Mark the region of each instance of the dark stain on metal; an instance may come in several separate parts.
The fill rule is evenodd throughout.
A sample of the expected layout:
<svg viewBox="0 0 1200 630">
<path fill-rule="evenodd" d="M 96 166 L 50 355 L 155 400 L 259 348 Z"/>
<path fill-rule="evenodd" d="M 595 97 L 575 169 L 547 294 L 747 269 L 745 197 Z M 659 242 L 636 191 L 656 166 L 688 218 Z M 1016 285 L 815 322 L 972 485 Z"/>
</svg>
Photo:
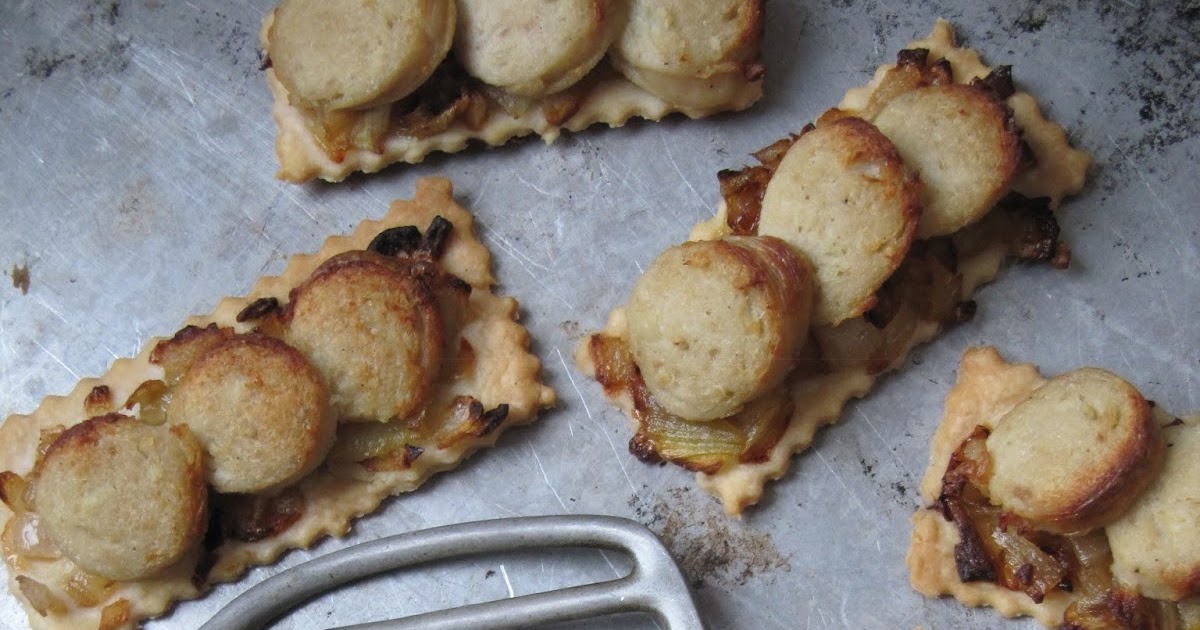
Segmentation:
<svg viewBox="0 0 1200 630">
<path fill-rule="evenodd" d="M 691 488 L 681 487 L 666 491 L 666 497 L 648 498 L 632 497 L 629 502 L 636 519 L 656 533 L 671 551 L 693 588 L 743 586 L 753 579 L 778 570 L 791 571 L 789 559 L 776 547 L 770 534 L 753 530 L 726 515 L 719 505 L 706 496 L 694 496 Z"/>
<path fill-rule="evenodd" d="M 27 294 L 30 287 L 31 278 L 28 264 L 18 265 L 14 264 L 10 273 L 13 287 L 21 291 L 22 295 Z"/>
</svg>

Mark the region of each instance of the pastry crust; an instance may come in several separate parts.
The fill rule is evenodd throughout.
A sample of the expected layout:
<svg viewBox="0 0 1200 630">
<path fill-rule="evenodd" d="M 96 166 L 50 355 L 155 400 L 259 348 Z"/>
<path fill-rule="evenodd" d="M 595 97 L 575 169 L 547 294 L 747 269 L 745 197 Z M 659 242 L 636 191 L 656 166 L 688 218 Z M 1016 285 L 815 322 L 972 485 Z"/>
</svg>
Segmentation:
<svg viewBox="0 0 1200 630">
<path fill-rule="evenodd" d="M 415 199 L 395 201 L 384 219 L 363 221 L 351 235 L 330 237 L 317 253 L 293 256 L 281 276 L 261 278 L 246 296 L 224 298 L 212 314 L 190 318 L 186 323 L 203 329 L 211 323 L 243 334 L 255 327 L 253 322 L 238 322 L 238 315 L 255 303 L 273 298 L 281 302 L 325 261 L 344 252 L 363 249 L 385 229 L 400 226 L 427 226 L 439 215 L 454 225 L 437 264 L 442 271 L 460 279 L 470 290 L 457 339 L 472 348 L 470 361 L 461 356 L 450 362 L 455 378 L 440 378 L 431 394 L 430 409 L 454 412 L 453 401 L 468 396 L 488 411 L 507 404 L 507 414 L 480 430 L 456 432 L 458 438 L 448 443 L 430 444 L 406 466 L 372 471 L 356 464 L 319 468 L 288 490 L 287 500 L 305 506 L 282 531 L 270 531 L 258 539 L 228 537 L 206 553 L 206 577 L 197 581 L 195 574 L 199 551 L 164 569 L 154 580 L 115 583 L 98 600 L 85 606 L 63 596 L 57 586 L 53 590 L 63 608 L 43 616 L 20 594 L 34 628 L 74 628 L 95 630 L 105 609 L 123 612 L 125 620 L 107 629 L 130 626 L 141 620 L 164 614 L 174 602 L 196 598 L 214 584 L 235 580 L 250 567 L 272 562 L 289 549 L 308 547 L 324 536 L 344 536 L 354 519 L 375 510 L 387 496 L 414 490 L 435 473 L 451 469 L 477 450 L 489 447 L 506 428 L 531 421 L 538 410 L 554 404 L 555 392 L 540 382 L 540 362 L 528 352 L 529 334 L 516 320 L 517 301 L 493 295 L 489 252 L 476 236 L 471 215 L 454 201 L 449 180 L 429 178 L 418 181 Z M 9 416 L 0 427 L 0 470 L 26 475 L 33 465 L 42 430 L 61 425 L 72 425 L 86 419 L 85 402 L 97 387 L 108 388 L 106 398 L 118 406 L 146 382 L 164 378 L 164 368 L 149 361 L 156 340 L 151 340 L 137 357 L 117 360 L 103 377 L 83 380 L 68 396 L 48 396 L 33 414 Z M 18 578 L 33 579 L 44 585 L 61 584 L 71 577 L 74 565 L 65 561 L 25 561 L 6 553 L 11 592 L 22 593 Z M 0 504 L 0 528 L 17 521 L 11 508 Z M 459 417 L 434 418 L 451 424 Z"/>
<path fill-rule="evenodd" d="M 992 347 L 968 348 L 961 360 L 957 381 L 946 397 L 944 415 L 931 440 L 929 465 L 921 486 L 922 509 L 912 516 L 913 535 L 907 559 L 912 587 L 929 598 L 949 594 L 967 606 L 990 606 L 1006 617 L 1029 616 L 1048 628 L 1061 627 L 1069 606 L 1084 599 L 1083 588 L 1070 592 L 1055 587 L 1039 604 L 1028 595 L 988 581 L 962 582 L 956 565 L 956 546 L 962 541 L 958 528 L 936 508 L 943 491 L 943 482 L 951 457 L 978 426 L 995 433 L 1013 412 L 1049 386 L 1034 365 L 1009 363 Z M 1105 529 L 1114 556 L 1113 571 L 1122 585 L 1137 587 L 1142 596 L 1157 597 L 1152 585 L 1156 572 L 1147 565 L 1137 567 L 1147 574 L 1131 581 L 1122 576 L 1122 556 L 1126 551 L 1154 562 L 1172 558 L 1161 566 L 1196 567 L 1195 511 L 1168 515 L 1171 525 L 1152 534 L 1152 529 L 1169 521 L 1159 521 L 1153 524 L 1138 521 L 1162 506 L 1159 493 L 1165 486 L 1183 490 L 1182 496 L 1195 496 L 1195 474 L 1186 474 L 1195 467 L 1194 446 L 1200 443 L 1200 415 L 1176 420 L 1163 413 L 1155 413 L 1155 425 L 1167 425 L 1163 432 L 1168 444 L 1179 444 L 1185 447 L 1178 455 L 1173 446 L 1164 452 L 1166 464 L 1132 510 Z M 1183 602 L 1177 607 L 1185 628 L 1196 628 L 1196 602 Z M 1165 599 L 1175 600 L 1190 593 L 1186 591 Z M 1114 538 L 1114 529 L 1129 527 Z M 1121 534 L 1129 535 L 1118 544 Z"/>
<path fill-rule="evenodd" d="M 468 109 L 486 101 L 486 114 L 479 119 L 459 116 L 442 128 L 409 130 L 388 123 L 388 108 L 367 115 L 381 118 L 388 131 L 366 147 L 353 144 L 327 151 L 312 129 L 322 124 L 291 103 L 292 96 L 271 66 L 264 72 L 274 99 L 273 115 L 277 126 L 276 153 L 280 166 L 275 176 L 297 184 L 317 178 L 336 183 L 356 171 L 372 173 L 398 162 L 419 163 L 432 152 L 460 152 L 473 140 L 497 147 L 516 137 L 536 134 L 551 143 L 564 131 L 577 132 L 599 123 L 618 128 L 634 117 L 657 121 L 672 113 L 681 113 L 691 118 L 701 118 L 718 112 L 746 110 L 762 96 L 762 67 L 750 63 L 745 73 L 723 72 L 699 80 L 667 75 L 680 84 L 663 87 L 676 95 L 697 94 L 696 99 L 664 98 L 637 85 L 602 60 L 571 88 L 547 97 L 530 99 L 484 91 L 474 94 Z M 762 30 L 745 32 L 737 45 L 745 56 L 757 58 Z M 277 10 L 267 14 L 261 33 L 262 44 L 269 60 L 275 56 L 272 28 Z"/>
<path fill-rule="evenodd" d="M 867 394 L 881 373 L 901 364 L 912 348 L 933 338 L 942 328 L 944 320 L 924 314 L 896 316 L 905 328 L 870 342 L 867 354 L 860 352 L 843 362 L 829 362 L 825 371 L 797 371 L 783 383 L 792 401 L 792 415 L 780 439 L 759 458 L 696 473 L 699 486 L 722 501 L 728 514 L 737 515 L 760 499 L 767 481 L 780 478 L 787 471 L 791 456 L 809 447 L 818 429 L 838 420 L 847 401 Z M 1048 197 L 1050 207 L 1056 207 L 1063 198 L 1080 192 L 1091 157 L 1069 145 L 1063 128 L 1044 118 L 1032 96 L 1019 91 L 1005 99 L 1037 160 L 1016 179 L 1012 189 L 1020 193 Z M 961 281 L 958 299 L 967 300 L 978 287 L 994 278 L 1008 253 L 1008 247 L 997 238 L 1002 229 L 985 220 L 954 235 L 953 242 L 959 252 L 956 261 L 956 281 Z M 939 20 L 928 37 L 911 42 L 907 48 L 928 50 L 930 59 L 945 59 L 956 83 L 969 83 L 992 73 L 973 50 L 958 47 L 949 23 Z M 872 99 L 894 65 L 884 65 L 868 85 L 848 91 L 835 118 L 866 112 L 872 105 Z M 693 227 L 690 240 L 715 240 L 731 234 L 729 205 L 722 203 L 716 216 Z M 628 325 L 624 308 L 614 308 L 601 335 L 621 340 L 628 339 Z M 583 373 L 596 377 L 597 364 L 590 348 L 593 336 L 584 338 L 576 353 L 576 361 Z M 634 401 L 628 389 L 606 388 L 606 397 L 636 421 Z M 829 341 L 842 331 L 817 326 L 813 336 Z M 871 328 L 876 337 L 882 333 L 871 323 L 858 322 Z M 847 320 L 839 329 L 857 320 Z"/>
</svg>

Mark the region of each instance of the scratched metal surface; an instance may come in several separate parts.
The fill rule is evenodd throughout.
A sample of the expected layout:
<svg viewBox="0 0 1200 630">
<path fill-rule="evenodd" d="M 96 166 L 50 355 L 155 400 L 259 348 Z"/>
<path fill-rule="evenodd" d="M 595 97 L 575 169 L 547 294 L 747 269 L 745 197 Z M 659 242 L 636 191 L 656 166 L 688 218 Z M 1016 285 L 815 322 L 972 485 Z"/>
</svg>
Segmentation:
<svg viewBox="0 0 1200 630">
<path fill-rule="evenodd" d="M 360 522 L 346 540 L 328 540 L 187 604 L 151 628 L 194 627 L 253 582 L 311 556 L 387 534 L 472 519 L 556 513 L 603 513 L 636 517 L 664 535 L 693 581 L 712 628 L 1032 628 L 1031 621 L 998 622 L 993 612 L 965 610 L 953 602 L 923 599 L 909 590 L 904 559 L 927 444 L 961 352 L 970 343 L 996 343 L 1012 358 L 1038 362 L 1050 373 L 1089 363 L 1118 370 L 1171 410 L 1200 409 L 1198 216 L 1200 143 L 1196 137 L 1200 12 L 1197 2 L 1014 2 L 996 6 L 844 0 L 827 3 L 771 1 L 767 26 L 768 95 L 753 111 L 702 121 L 679 120 L 586 131 L 547 147 L 538 141 L 437 159 L 336 185 L 295 186 L 275 181 L 269 94 L 260 75 L 256 31 L 271 0 L 211 3 L 152 0 L 6 0 L 0 10 L 0 266 L 15 282 L 0 284 L 0 412 L 30 412 L 45 395 L 67 393 L 79 377 L 101 374 L 115 357 L 131 355 L 152 335 L 170 335 L 186 315 L 210 310 L 221 295 L 242 293 L 259 275 L 280 272 L 288 255 L 316 249 L 325 237 L 383 213 L 389 199 L 411 196 L 415 177 L 448 174 L 493 251 L 502 292 L 517 296 L 561 405 L 536 425 L 506 434 L 497 447 Z M 581 332 L 601 326 L 609 308 L 624 301 L 640 269 L 717 206 L 716 170 L 745 164 L 747 153 L 806 123 L 932 23 L 937 14 L 947 17 L 993 62 L 1014 63 L 1017 77 L 1097 160 L 1088 190 L 1061 214 L 1066 237 L 1076 254 L 1069 272 L 1013 267 L 980 294 L 980 316 L 915 353 L 907 367 L 846 413 L 741 522 L 727 520 L 681 469 L 643 466 L 625 451 L 626 421 L 573 369 L 570 357 Z M 468 559 L 377 579 L 315 602 L 279 623 L 279 628 L 311 628 L 377 619 L 611 577 L 626 566 L 622 558 L 580 551 Z M 0 597 L 0 627 L 24 628 L 24 615 L 11 597 Z M 654 627 L 645 617 L 598 620 L 583 627 Z"/>
</svg>

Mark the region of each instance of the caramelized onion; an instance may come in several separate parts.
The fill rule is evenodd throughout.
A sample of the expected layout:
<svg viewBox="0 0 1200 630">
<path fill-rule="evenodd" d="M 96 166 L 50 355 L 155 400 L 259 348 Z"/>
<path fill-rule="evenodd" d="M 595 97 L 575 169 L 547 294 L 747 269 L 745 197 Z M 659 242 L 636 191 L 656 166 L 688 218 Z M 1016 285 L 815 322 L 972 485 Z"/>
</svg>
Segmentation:
<svg viewBox="0 0 1200 630">
<path fill-rule="evenodd" d="M 703 422 L 691 422 L 668 413 L 650 398 L 639 411 L 639 429 L 630 442 L 630 451 L 644 461 L 653 461 L 658 458 L 674 462 L 690 470 L 709 473 L 715 473 L 742 453 L 745 443 L 744 433 L 726 419 Z"/>
<path fill-rule="evenodd" d="M 3 550 L 5 557 L 10 558 L 17 556 L 29 559 L 40 560 L 54 560 L 61 557 L 61 553 L 56 546 L 40 533 L 37 513 L 27 511 L 18 513 L 9 519 L 3 531 L 0 535 L 0 546 Z"/>
<path fill-rule="evenodd" d="M 757 463 L 767 460 L 772 450 L 782 437 L 790 424 L 794 408 L 794 403 L 786 388 L 779 388 L 748 403 L 744 409 L 730 418 L 731 423 L 743 433 L 745 442 L 737 460 L 744 463 Z"/>
<path fill-rule="evenodd" d="M 406 445 L 422 441 L 423 435 L 405 422 L 389 422 L 387 423 L 344 423 L 339 426 L 337 438 L 328 456 L 328 461 L 336 463 L 360 462 L 365 460 L 403 451 Z"/>
<path fill-rule="evenodd" d="M 148 361 L 162 367 L 164 371 L 164 381 L 168 387 L 176 385 L 191 364 L 203 354 L 229 338 L 234 334 L 232 329 L 219 327 L 214 322 L 205 327 L 187 326 L 176 333 L 171 339 L 160 341 L 151 353 Z"/>
<path fill-rule="evenodd" d="M 306 500 L 304 494 L 294 486 L 273 497 L 253 495 L 229 495 L 225 497 L 220 508 L 223 521 L 222 528 L 230 538 L 246 542 L 253 542 L 279 535 L 288 529 L 304 515 L 306 508 Z"/>
<path fill-rule="evenodd" d="M 832 369 L 846 369 L 856 367 L 863 367 L 870 373 L 875 374 L 886 368 L 888 364 L 884 350 L 884 337 L 880 329 L 861 318 L 847 319 L 835 326 L 821 326 L 814 328 L 813 332 L 821 359 Z"/>
<path fill-rule="evenodd" d="M 77 569 L 66 581 L 65 588 L 67 595 L 77 604 L 84 607 L 94 607 L 107 600 L 116 589 L 116 583 L 104 577 L 93 575 Z"/>
<path fill-rule="evenodd" d="M 470 437 L 482 437 L 490 433 L 506 419 L 510 407 L 506 404 L 502 404 L 486 412 L 481 402 L 469 396 L 459 396 L 453 402 L 440 424 L 440 429 L 434 437 L 437 448 L 442 449 L 449 448 Z"/>
<path fill-rule="evenodd" d="M 106 385 L 99 385 L 92 389 L 84 400 L 84 410 L 86 415 L 91 417 L 108 414 L 114 411 L 112 397 L 110 388 Z"/>
<path fill-rule="evenodd" d="M 130 603 L 125 599 L 120 599 L 105 607 L 102 611 L 98 630 L 115 630 L 126 626 L 131 619 L 132 615 Z"/>
<path fill-rule="evenodd" d="M 128 398 L 124 406 L 125 410 L 132 410 L 137 406 L 137 417 L 143 423 L 153 425 L 160 425 L 166 422 L 166 399 L 168 391 L 166 383 L 160 380 L 150 380 L 142 383 Z"/>
<path fill-rule="evenodd" d="M 48 587 L 34 579 L 23 575 L 18 575 L 16 579 L 19 589 L 34 610 L 44 617 L 51 614 L 60 615 L 67 613 L 67 608 L 61 600 L 51 592 Z"/>
<path fill-rule="evenodd" d="M 25 479 L 12 471 L 1 471 L 0 476 L 0 501 L 15 513 L 20 514 L 31 510 L 27 497 L 28 485 Z"/>
</svg>

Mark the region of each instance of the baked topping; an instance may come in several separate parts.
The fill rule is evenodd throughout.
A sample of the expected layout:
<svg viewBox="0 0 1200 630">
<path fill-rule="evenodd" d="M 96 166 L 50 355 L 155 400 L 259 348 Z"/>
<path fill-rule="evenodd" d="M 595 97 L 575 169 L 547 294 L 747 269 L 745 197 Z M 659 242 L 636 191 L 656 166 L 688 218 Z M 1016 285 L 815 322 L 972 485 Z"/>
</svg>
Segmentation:
<svg viewBox="0 0 1200 630">
<path fill-rule="evenodd" d="M 1146 402 L 1133 386 L 1110 372 L 1094 368 L 1084 368 L 1055 377 L 998 421 L 986 443 L 993 465 L 986 491 L 991 500 L 1008 511 L 1034 522 L 1039 528 L 1060 533 L 1083 533 L 1105 525 L 1121 515 L 1157 474 L 1163 451 L 1163 441 Z"/>
<path fill-rule="evenodd" d="M 929 508 L 914 515 L 914 537 L 909 559 L 914 587 L 926 595 L 949 593 L 972 605 L 991 604 L 1008 616 L 1028 613 L 1046 625 L 1074 630 L 1143 630 L 1153 628 L 1199 629 L 1196 606 L 1180 600 L 1197 594 L 1186 578 L 1197 574 L 1195 511 L 1186 506 L 1195 504 L 1195 446 L 1200 447 L 1196 422 L 1173 418 L 1142 399 L 1133 386 L 1109 372 L 1087 367 L 1044 381 L 1032 366 L 1007 364 L 992 348 L 974 348 L 965 352 L 955 388 L 947 395 L 945 415 L 933 439 L 931 464 L 921 491 Z M 1155 590 L 1169 574 L 1179 589 Z M 1144 445 L 1140 457 L 1129 456 L 1129 443 Z M 1032 481 L 1023 491 L 1013 491 L 1022 476 Z M 1174 498 L 1163 501 L 1158 493 L 1165 489 Z M 1062 517 L 1064 505 L 1071 511 L 1069 520 Z M 1078 498 L 1088 492 L 1081 509 Z M 1025 513 L 1013 512 L 1016 503 Z"/>
<path fill-rule="evenodd" d="M 175 601 L 199 597 L 214 584 L 237 579 L 249 567 L 272 562 L 287 549 L 308 547 L 323 536 L 345 534 L 352 520 L 375 509 L 387 496 L 413 490 L 435 472 L 450 469 L 475 450 L 492 444 L 503 427 L 530 420 L 537 409 L 553 404 L 553 392 L 538 382 L 539 362 L 527 352 L 529 333 L 515 322 L 516 301 L 491 294 L 490 257 L 473 232 L 471 215 L 455 203 L 447 180 L 419 180 L 416 201 L 397 201 L 383 221 L 365 221 L 353 235 L 331 237 L 317 254 L 292 257 L 283 276 L 261 278 L 248 298 L 225 298 L 213 314 L 195 318 L 172 338 L 155 342 L 135 359 L 120 359 L 103 378 L 83 381 L 67 398 L 51 397 L 31 416 L 10 416 L 0 427 L 6 455 L 0 463 L 0 545 L 15 592 L 35 625 L 85 627 L 114 630 L 166 612 Z M 417 368 L 433 383 L 418 395 L 406 391 L 398 400 L 416 407 L 400 421 L 342 425 L 346 435 L 339 435 L 327 381 L 310 355 L 284 341 L 296 326 L 296 298 L 309 301 L 307 308 L 328 313 L 323 343 L 356 338 L 336 327 L 362 326 L 365 335 L 402 328 L 401 345 L 429 331 L 408 329 L 432 320 L 441 332 L 421 341 L 417 352 L 441 357 Z M 391 354 L 385 340 L 361 349 L 385 379 L 415 368 L 404 346 Z M 401 435 L 415 425 L 411 440 L 370 441 L 369 454 L 353 438 L 353 427 L 389 428 Z M 419 309 L 390 308 L 409 304 L 398 291 L 418 291 Z M 395 397 L 393 389 L 374 397 L 359 390 L 359 402 Z M 328 309 L 312 300 L 338 300 Z"/>
<path fill-rule="evenodd" d="M 33 508 L 39 517 L 40 527 L 58 549 L 82 570 L 116 580 L 129 580 L 149 577 L 179 560 L 193 547 L 204 530 L 207 499 L 201 448 L 185 427 L 168 429 L 146 425 L 133 418 L 114 414 L 87 420 L 64 431 L 41 458 L 32 476 Z"/>
<path fill-rule="evenodd" d="M 878 129 L 894 143 L 904 161 L 920 178 L 922 217 L 917 237 L 923 239 L 952 233 L 980 219 L 1007 193 L 1021 163 L 1021 153 L 1019 137 L 1007 105 L 988 90 L 976 86 L 956 84 L 917 88 L 893 98 L 873 120 Z"/>
<path fill-rule="evenodd" d="M 456 11 L 454 0 L 379 0 L 372 2 L 353 0 L 284 0 L 276 9 L 270 35 L 272 43 L 272 69 L 295 100 L 292 105 L 317 112 L 368 108 L 393 102 L 411 93 L 428 79 L 449 50 L 453 37 Z"/>
<path fill-rule="evenodd" d="M 758 62 L 758 43 L 763 25 L 763 8 L 761 0 L 726 0 L 698 3 L 675 0 L 666 1 L 634 0 L 630 3 L 628 24 L 613 46 L 612 56 L 615 67 L 632 82 L 669 102 L 698 109 L 714 107 L 729 100 L 747 84 L 761 78 L 762 67 Z"/>
<path fill-rule="evenodd" d="M 610 0 L 564 0 L 549 3 L 533 0 L 458 0 L 459 13 L 454 48 L 455 56 L 470 74 L 488 84 L 520 96 L 539 97 L 558 92 L 576 83 L 600 61 L 624 23 L 624 11 L 621 3 Z"/>
<path fill-rule="evenodd" d="M 660 405 L 670 413 L 691 420 L 712 420 L 734 414 L 752 399 L 777 386 L 793 366 L 799 347 L 806 337 L 812 300 L 812 272 L 807 262 L 782 241 L 771 237 L 729 237 L 715 241 L 688 242 L 665 251 L 647 270 L 634 289 L 628 310 L 630 348 L 648 388 Z"/>
<path fill-rule="evenodd" d="M 1114 557 L 1113 572 L 1118 580 L 1149 597 L 1174 601 L 1200 596 L 1200 507 L 1200 428 L 1194 420 L 1189 423 L 1170 418 L 1162 432 L 1167 446 L 1163 471 L 1138 498 L 1132 509 L 1106 529 Z"/>
<path fill-rule="evenodd" d="M 809 257 L 816 274 L 816 299 L 812 316 L 815 324 L 834 324 L 860 315 L 874 305 L 874 295 L 886 279 L 899 267 L 912 241 L 922 212 L 918 200 L 919 181 L 907 170 L 893 144 L 871 124 L 859 118 L 848 117 L 818 127 L 800 136 L 785 154 L 764 190 L 758 234 L 778 237 Z"/>
<path fill-rule="evenodd" d="M 266 18 L 261 35 L 270 61 L 265 73 L 274 96 L 280 178 L 299 183 L 315 177 L 338 182 L 354 171 L 374 172 L 394 162 L 419 162 L 432 151 L 457 152 L 476 139 L 495 146 L 533 132 L 552 142 L 564 130 L 578 131 L 598 122 L 617 127 L 636 116 L 656 120 L 676 111 L 695 117 L 747 108 L 761 97 L 763 67 L 758 61 L 762 29 L 762 0 L 713 3 L 628 3 L 611 0 L 563 0 L 549 3 L 526 0 L 476 0 L 367 3 L 285 0 Z M 618 54 L 615 41 L 624 35 L 626 55 Z M 659 22 L 663 10 L 671 21 Z"/>
<path fill-rule="evenodd" d="M 246 493 L 270 492 L 291 485 L 320 465 L 333 441 L 336 418 L 331 412 L 328 391 L 319 374 L 303 355 L 280 340 L 254 334 L 233 337 L 202 355 L 190 366 L 174 390 L 167 408 L 168 422 L 189 427 L 205 449 L 207 478 L 217 492 Z"/>
<path fill-rule="evenodd" d="M 435 300 L 426 279 L 409 272 L 402 263 L 375 253 L 358 251 L 345 253 L 328 260 L 302 285 L 293 290 L 285 317 L 287 321 L 285 339 L 311 360 L 330 387 L 332 405 L 340 422 L 368 421 L 385 422 L 406 417 L 420 409 L 439 370 L 443 346 L 443 331 Z"/>
<path fill-rule="evenodd" d="M 791 455 L 809 446 L 818 428 L 838 420 L 847 401 L 868 392 L 881 372 L 898 367 L 916 345 L 932 339 L 945 326 L 972 319 L 977 309 L 971 293 L 994 276 L 1007 257 L 1067 266 L 1071 251 L 1061 243 L 1053 209 L 1062 198 L 1080 191 L 1089 158 L 1069 145 L 1062 128 L 1043 118 L 1031 95 L 1013 91 L 1010 70 L 984 67 L 974 51 L 956 46 L 949 25 L 939 20 L 932 34 L 899 54 L 896 65 L 883 68 L 866 87 L 851 89 L 838 107 L 754 154 L 758 165 L 718 174 L 724 204 L 715 217 L 694 227 L 685 248 L 738 236 L 776 236 L 810 261 L 816 281 L 813 311 L 790 313 L 794 322 L 812 324 L 794 369 L 774 386 L 758 386 L 721 373 L 722 364 L 682 359 L 692 344 L 675 318 L 690 319 L 704 308 L 673 309 L 700 282 L 697 268 L 672 292 L 643 277 L 627 309 L 614 309 L 603 332 L 586 338 L 575 355 L 580 367 L 604 384 L 606 396 L 632 416 L 638 428 L 630 450 L 641 459 L 671 461 L 700 472 L 697 483 L 722 500 L 728 513 L 737 514 L 760 497 L 766 482 L 784 475 Z M 778 389 L 784 391 L 790 417 L 764 426 L 785 428 L 759 456 L 746 459 L 747 432 L 736 420 Z M 728 347 L 761 349 L 761 333 L 776 324 L 743 315 L 740 324 L 722 328 Z M 718 400 L 725 405 L 693 409 L 677 404 L 688 396 Z M 940 227 L 922 233 L 920 225 L 933 206 Z M 752 380 L 760 373 L 744 368 L 737 376 Z M 625 354 L 608 352 L 622 343 L 632 350 Z M 740 13 L 732 8 L 721 18 L 735 21 Z M 726 305 L 734 302 L 723 296 L 711 304 Z M 906 149 L 922 152 L 920 159 L 906 155 Z M 632 365 L 612 360 L 627 355 Z"/>
</svg>

